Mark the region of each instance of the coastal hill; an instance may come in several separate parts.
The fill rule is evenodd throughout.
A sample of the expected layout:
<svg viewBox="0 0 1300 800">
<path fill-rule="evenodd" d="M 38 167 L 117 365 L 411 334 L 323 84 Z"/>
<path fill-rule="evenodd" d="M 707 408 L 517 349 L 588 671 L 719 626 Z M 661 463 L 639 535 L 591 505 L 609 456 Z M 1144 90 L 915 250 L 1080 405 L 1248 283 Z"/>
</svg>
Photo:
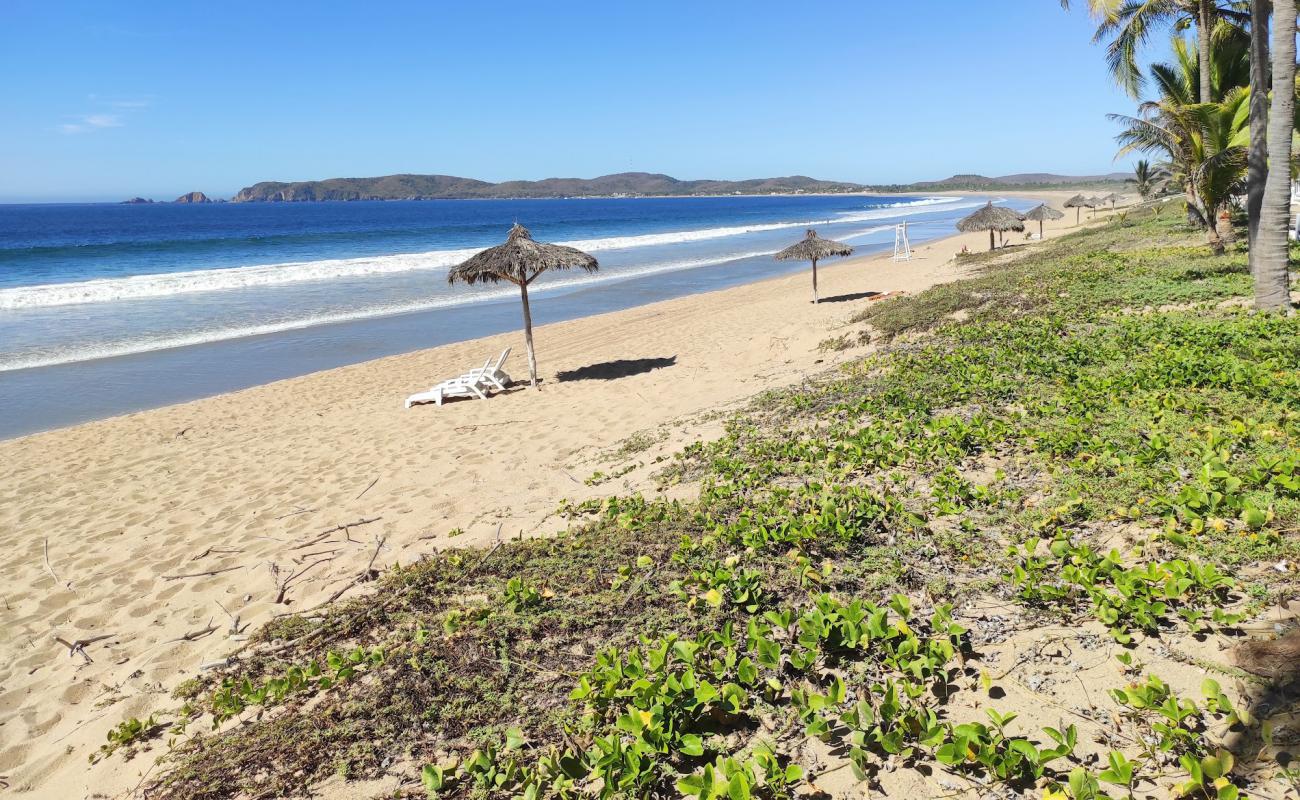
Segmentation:
<svg viewBox="0 0 1300 800">
<path fill-rule="evenodd" d="M 1071 176 L 1049 173 L 1020 173 L 996 177 L 992 177 L 976 174 L 958 174 L 942 180 L 877 186 L 877 190 L 895 192 L 920 191 L 979 191 L 1019 189 L 1032 189 L 1102 187 L 1114 187 L 1136 180 L 1132 173 L 1114 172 L 1102 175 L 1080 176 Z"/>
<path fill-rule="evenodd" d="M 709 180 L 684 181 L 662 174 L 632 172 L 601 176 L 593 179 L 552 178 L 536 181 L 513 181 L 494 183 L 452 176 L 404 174 L 370 178 L 339 178 L 316 181 L 286 182 L 262 182 L 240 190 L 232 202 L 286 202 L 362 200 L 501 198 L 546 198 L 592 196 L 676 196 L 744 194 L 848 193 L 865 191 L 869 188 L 859 184 L 819 180 L 803 176 L 796 176 L 735 181 Z"/>
<path fill-rule="evenodd" d="M 232 198 L 232 202 L 294 202 L 384 200 L 547 198 L 580 197 L 655 197 L 737 195 L 923 192 L 1105 187 L 1114 189 L 1134 180 L 1131 173 L 1116 172 L 1103 175 L 1071 176 L 1049 173 L 1021 173 L 996 177 L 973 174 L 958 174 L 942 180 L 897 184 L 866 185 L 848 182 L 820 180 L 801 175 L 733 181 L 719 180 L 681 180 L 661 173 L 627 172 L 591 178 L 550 178 L 536 181 L 518 180 L 497 183 L 448 175 L 401 174 L 363 178 L 336 178 L 314 181 L 265 181 L 243 188 Z M 176 203 L 203 203 L 214 202 L 199 191 L 177 197 Z M 127 203 L 149 202 L 137 197 Z"/>
</svg>

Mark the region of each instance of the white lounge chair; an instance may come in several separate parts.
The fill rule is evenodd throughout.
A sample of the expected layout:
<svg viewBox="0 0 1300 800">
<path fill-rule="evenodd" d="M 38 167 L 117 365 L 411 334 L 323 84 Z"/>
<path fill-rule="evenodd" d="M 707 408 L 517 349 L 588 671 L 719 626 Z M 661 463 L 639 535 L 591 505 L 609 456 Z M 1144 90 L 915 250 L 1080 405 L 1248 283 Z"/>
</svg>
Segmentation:
<svg viewBox="0 0 1300 800">
<path fill-rule="evenodd" d="M 409 409 L 414 403 L 434 402 L 441 407 L 445 398 L 467 396 L 488 399 L 484 391 L 491 386 L 484 376 L 491 365 L 491 359 L 487 360 L 483 367 L 461 376 L 441 382 L 427 391 L 414 394 L 406 399 L 405 408 Z"/>
<path fill-rule="evenodd" d="M 483 368 L 474 369 L 460 377 L 463 379 L 478 378 L 494 386 L 499 390 L 504 390 L 512 382 L 512 378 L 502 369 L 511 352 L 511 348 L 508 347 L 502 351 L 494 364 L 489 363 Z"/>
</svg>

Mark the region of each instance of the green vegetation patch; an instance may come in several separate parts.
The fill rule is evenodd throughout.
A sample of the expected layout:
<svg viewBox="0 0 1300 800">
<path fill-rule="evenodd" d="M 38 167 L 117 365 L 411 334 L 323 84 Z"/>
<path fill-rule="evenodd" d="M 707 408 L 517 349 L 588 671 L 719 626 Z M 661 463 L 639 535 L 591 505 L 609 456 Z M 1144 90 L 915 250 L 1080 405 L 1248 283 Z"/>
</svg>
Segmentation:
<svg viewBox="0 0 1300 800">
<path fill-rule="evenodd" d="M 901 766 L 940 770 L 956 778 L 1065 798 L 1103 798 L 1174 773 L 1188 794 L 1227 798 L 1250 785 L 1208 726 L 1250 727 L 1251 715 L 1208 681 L 1201 704 L 1175 696 L 1156 675 L 1111 693 L 1112 709 L 1143 732 L 1139 748 L 1110 747 L 1100 763 L 1084 763 L 1073 724 L 1025 731 L 981 697 L 976 720 L 952 702 L 983 675 L 969 664 L 989 642 L 960 623 L 954 604 L 988 594 L 1075 623 L 1091 619 L 1110 630 L 1123 665 L 1134 663 L 1125 644 L 1178 631 L 1200 634 L 1231 629 L 1271 594 L 1291 588 L 1290 572 L 1269 569 L 1242 581 L 1252 564 L 1295 559 L 1300 501 L 1300 319 L 1248 314 L 1231 301 L 1249 289 L 1241 253 L 1213 257 L 1186 246 L 1193 235 L 1171 219 L 1132 217 L 1047 244 L 1014 263 L 988 262 L 977 277 L 871 307 L 860 319 L 890 344 L 809 386 L 767 393 L 729 423 L 721 439 L 688 447 L 668 474 L 700 479 L 699 498 L 689 504 L 621 496 L 564 508 L 581 526 L 555 539 L 505 542 L 486 552 L 448 550 L 385 575 L 374 595 L 266 627 L 260 645 L 226 674 L 189 684 L 173 730 L 181 734 L 150 794 L 178 798 L 304 795 L 325 776 L 371 777 L 410 763 L 406 795 L 497 798 L 666 796 L 783 798 L 811 788 L 826 764 L 808 756 L 808 743 L 819 742 L 870 787 Z M 133 744 L 150 726 L 142 722 L 117 734 Z"/>
</svg>

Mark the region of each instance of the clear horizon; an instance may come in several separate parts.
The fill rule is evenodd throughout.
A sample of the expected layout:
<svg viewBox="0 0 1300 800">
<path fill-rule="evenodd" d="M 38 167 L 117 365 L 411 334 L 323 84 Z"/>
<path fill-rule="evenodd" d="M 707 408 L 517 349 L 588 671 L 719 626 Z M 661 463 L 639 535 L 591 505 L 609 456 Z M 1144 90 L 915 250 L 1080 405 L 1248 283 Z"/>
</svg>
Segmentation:
<svg viewBox="0 0 1300 800">
<path fill-rule="evenodd" d="M 496 182 L 645 171 L 689 179 L 734 180 L 796 175 L 872 185 L 937 180 L 956 173 L 1093 175 L 1128 170 L 1132 161 L 1114 162 L 1114 128 L 1103 115 L 1135 106 L 1109 79 L 1087 15 L 1038 0 L 1008 0 L 997 17 L 967 3 L 938 0 L 901 8 L 826 2 L 796 14 L 776 3 L 634 7 L 576 4 L 552 11 L 524 5 L 495 9 L 400 4 L 365 13 L 345 3 L 182 7 L 158 2 L 119 7 L 77 2 L 54 7 L 22 0 L 8 5 L 0 38 L 0 61 L 16 79 L 0 90 L 8 118 L 0 130 L 0 202 L 118 202 L 136 196 L 165 201 L 195 190 L 222 199 L 253 183 L 410 173 L 452 175 Z M 249 31 L 285 31 L 286 41 L 251 36 Z"/>
</svg>

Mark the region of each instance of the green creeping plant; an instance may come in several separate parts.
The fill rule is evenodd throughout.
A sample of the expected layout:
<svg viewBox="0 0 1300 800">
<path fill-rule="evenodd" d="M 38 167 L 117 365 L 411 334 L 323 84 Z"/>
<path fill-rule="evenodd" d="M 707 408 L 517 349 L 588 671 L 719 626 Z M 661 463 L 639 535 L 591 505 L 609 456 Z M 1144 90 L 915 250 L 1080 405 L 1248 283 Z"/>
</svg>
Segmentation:
<svg viewBox="0 0 1300 800">
<path fill-rule="evenodd" d="M 757 570 L 737 566 L 739 556 L 731 556 L 724 562 L 715 561 L 698 570 L 693 570 L 687 580 L 671 582 L 668 588 L 690 604 L 703 603 L 718 609 L 725 603 L 740 608 L 750 614 L 756 613 L 771 602 L 771 597 L 762 587 L 763 574 Z"/>
<path fill-rule="evenodd" d="M 891 679 L 871 687 L 868 699 L 859 700 L 840 716 L 839 720 L 850 732 L 850 763 L 859 780 L 868 780 L 869 752 L 908 759 L 915 753 L 917 746 L 932 748 L 944 741 L 946 730 L 939 722 L 936 712 L 920 701 L 928 691 L 928 685 L 904 678 L 896 681 Z"/>
<path fill-rule="evenodd" d="M 996 711 L 988 710 L 992 724 L 968 723 L 949 727 L 946 739 L 935 751 L 936 759 L 947 766 L 961 770 L 983 771 L 1001 781 L 1034 781 L 1044 776 L 1048 763 L 1072 754 L 1077 742 L 1077 729 L 1072 725 L 1062 731 L 1052 728 L 1043 729 L 1056 744 L 1049 748 L 1040 748 L 1024 737 L 1006 736 L 1005 726 L 1015 718 L 1015 714 L 1000 715 Z"/>
<path fill-rule="evenodd" d="M 119 748 L 126 747 L 145 741 L 163 728 L 152 715 L 143 721 L 133 717 L 122 722 L 108 732 L 107 737 L 107 743 L 101 746 L 99 750 L 91 753 L 88 760 L 92 763 L 96 763 L 103 758 L 110 756 Z"/>
<path fill-rule="evenodd" d="M 1042 607 L 1073 609 L 1087 599 L 1097 619 L 1107 625 L 1117 642 L 1128 643 L 1134 630 L 1154 634 L 1176 614 L 1197 631 L 1206 630 L 1208 620 L 1224 628 L 1240 622 L 1242 614 L 1225 612 L 1222 607 L 1228 603 L 1236 583 L 1212 564 L 1182 559 L 1126 567 L 1115 549 L 1102 556 L 1084 543 L 1075 544 L 1062 534 L 1048 544 L 1049 556 L 1037 556 L 1038 542 L 1031 541 L 1020 548 L 1012 547 L 1008 554 L 1017 559 L 1007 577 L 1024 603 Z"/>
<path fill-rule="evenodd" d="M 1179 787 L 1179 796 L 1206 798 L 1206 800 L 1238 800 L 1240 795 L 1239 790 L 1231 781 L 1229 777 L 1235 763 L 1234 757 L 1226 750 L 1220 749 L 1214 754 L 1198 758 L 1191 754 L 1183 754 L 1178 761 L 1190 778 Z"/>
<path fill-rule="evenodd" d="M 503 601 L 507 608 L 516 613 L 540 606 L 543 600 L 543 595 L 536 587 L 526 584 L 520 577 L 511 577 L 507 582 L 503 591 Z"/>
<path fill-rule="evenodd" d="M 368 650 L 358 647 L 346 652 L 329 651 L 326 656 L 326 664 L 324 668 L 315 659 L 305 667 L 295 666 L 288 669 L 282 676 L 273 677 L 255 685 L 248 677 L 238 681 L 233 678 L 225 678 L 210 700 L 213 716 L 213 727 L 217 728 L 226 721 L 240 714 L 249 706 L 268 706 L 281 702 L 291 694 L 313 690 L 324 691 L 339 683 L 349 680 L 363 671 L 383 664 L 385 659 L 382 649 L 375 647 Z"/>
</svg>

